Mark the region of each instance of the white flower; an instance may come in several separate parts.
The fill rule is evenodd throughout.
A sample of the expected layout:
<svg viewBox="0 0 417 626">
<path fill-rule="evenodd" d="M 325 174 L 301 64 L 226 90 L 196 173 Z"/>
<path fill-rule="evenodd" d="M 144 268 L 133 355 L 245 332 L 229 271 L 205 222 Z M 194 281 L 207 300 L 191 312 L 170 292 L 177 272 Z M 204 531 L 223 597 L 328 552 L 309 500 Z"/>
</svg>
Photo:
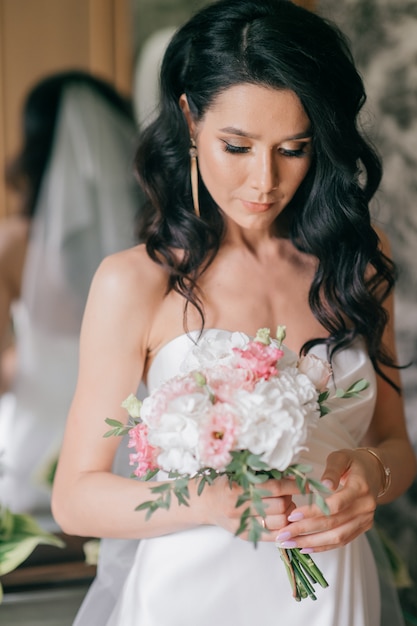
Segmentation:
<svg viewBox="0 0 417 626">
<path fill-rule="evenodd" d="M 299 371 L 309 377 L 319 392 L 322 392 L 326 390 L 332 374 L 331 366 L 328 362 L 321 359 L 313 354 L 309 354 L 300 358 L 298 366 Z"/>
<path fill-rule="evenodd" d="M 207 331 L 198 342 L 189 352 L 182 363 L 180 368 L 181 372 L 187 373 L 195 369 L 199 369 L 221 365 L 230 365 L 234 358 L 233 347 L 244 348 L 250 340 L 249 336 L 240 332 L 231 333 L 227 331 L 218 330 L 220 331 Z"/>
<path fill-rule="evenodd" d="M 149 443 L 162 451 L 158 457 L 158 462 L 161 468 L 167 471 L 173 470 L 182 473 L 194 473 L 199 467 L 197 456 L 199 437 L 199 425 L 209 409 L 212 405 L 207 394 L 195 393 L 178 397 L 168 402 L 164 411 L 155 421 L 152 411 L 151 403 L 146 406 L 142 416 L 144 422 L 150 425 L 148 436 Z"/>
<path fill-rule="evenodd" d="M 136 396 L 131 393 L 121 404 L 122 408 L 125 408 L 130 416 L 134 418 L 140 418 L 140 414 L 141 410 L 142 402 L 138 400 Z"/>
<path fill-rule="evenodd" d="M 238 412 L 241 416 L 241 426 L 238 435 L 237 448 L 242 449 L 248 449 L 255 454 L 262 454 L 262 459 L 271 468 L 283 470 L 296 461 L 299 454 L 305 447 L 310 429 L 317 424 L 319 416 L 316 391 L 308 378 L 297 374 L 289 375 L 285 372 L 278 377 L 258 383 L 253 392 L 239 391 L 235 397 L 235 405 Z"/>
<path fill-rule="evenodd" d="M 186 474 L 193 476 L 200 468 L 200 464 L 196 457 L 190 451 L 179 448 L 173 448 L 161 452 L 158 457 L 158 463 L 159 467 L 167 472 L 172 471 L 176 471 L 181 474 Z"/>
</svg>

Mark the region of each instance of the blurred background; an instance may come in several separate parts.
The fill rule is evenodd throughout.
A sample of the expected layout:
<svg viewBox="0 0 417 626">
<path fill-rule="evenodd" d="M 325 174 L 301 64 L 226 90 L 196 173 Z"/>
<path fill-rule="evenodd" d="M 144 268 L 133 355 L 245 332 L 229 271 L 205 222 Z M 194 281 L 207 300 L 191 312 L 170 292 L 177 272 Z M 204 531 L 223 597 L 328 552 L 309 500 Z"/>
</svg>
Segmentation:
<svg viewBox="0 0 417 626">
<path fill-rule="evenodd" d="M 35 0 L 0 0 L 0 171 L 5 173 L 6 165 L 18 151 L 22 141 L 20 118 L 25 95 L 40 80 L 51 73 L 77 69 L 90 73 L 108 82 L 131 102 L 136 124 L 143 124 L 151 115 L 157 99 L 157 74 L 161 56 L 171 33 L 195 10 L 207 3 L 203 0 Z M 396 323 L 399 354 L 401 363 L 413 363 L 402 372 L 408 428 L 417 452 L 417 254 L 417 61 L 417 0 L 300 0 L 298 3 L 336 22 L 349 37 L 355 59 L 365 82 L 369 98 L 361 121 L 383 157 L 385 166 L 383 184 L 373 204 L 374 217 L 390 237 L 394 259 L 398 263 L 400 274 L 396 297 Z M 53 626 L 69 624 L 94 573 L 94 556 L 90 556 L 86 565 L 83 543 L 66 538 L 66 548 L 40 546 L 14 571 L 2 576 L 5 595 L 0 608 L 0 621 L 9 624 Z M 417 624 L 417 482 L 398 502 L 378 508 L 377 523 L 392 541 L 393 558 L 399 571 L 400 598 L 408 624 Z M 18 366 L 15 361 L 13 325 L 11 318 L 8 334 L 1 338 L 3 369 L 11 381 Z M 0 175 L 0 223 L 19 211 L 18 198 L 6 185 L 5 175 Z M 8 442 L 0 440 L 0 452 Z M 49 526 L 57 536 L 60 530 Z"/>
</svg>

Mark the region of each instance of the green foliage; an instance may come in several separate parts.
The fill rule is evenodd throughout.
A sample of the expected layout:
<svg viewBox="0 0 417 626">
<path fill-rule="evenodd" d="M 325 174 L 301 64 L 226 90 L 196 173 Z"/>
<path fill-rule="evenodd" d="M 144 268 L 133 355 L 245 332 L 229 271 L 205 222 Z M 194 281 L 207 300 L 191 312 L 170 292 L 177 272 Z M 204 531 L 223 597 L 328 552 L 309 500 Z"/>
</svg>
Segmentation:
<svg viewBox="0 0 417 626">
<path fill-rule="evenodd" d="M 63 541 L 54 535 L 44 531 L 30 515 L 22 514 L 14 514 L 7 508 L 0 506 L 0 576 L 12 571 L 25 561 L 28 557 L 39 544 L 44 544 L 53 545 L 61 548 L 65 545 Z M 2 599 L 2 588 L 0 583 L 0 603 Z"/>
<path fill-rule="evenodd" d="M 346 399 L 354 397 L 360 397 L 360 393 L 369 387 L 369 382 L 363 378 L 356 381 L 346 390 L 338 388 L 335 393 L 334 398 L 342 399 Z M 320 411 L 320 415 L 321 417 L 328 414 L 332 410 L 324 404 L 328 400 L 330 396 L 330 392 L 327 390 L 319 394 L 318 400 Z"/>
<path fill-rule="evenodd" d="M 365 389 L 369 387 L 369 382 L 364 379 L 360 379 L 354 383 L 346 390 L 341 389 L 337 389 L 336 393 L 336 397 L 340 398 L 344 398 L 359 397 L 361 392 L 365 390 Z"/>
<path fill-rule="evenodd" d="M 131 418 L 127 424 L 125 424 L 117 420 L 109 418 L 106 418 L 105 421 L 109 426 L 112 426 L 112 429 L 106 432 L 103 436 L 106 438 L 113 436 L 125 436 L 137 422 Z"/>
<path fill-rule="evenodd" d="M 176 497 L 179 505 L 189 506 L 189 482 L 193 480 L 197 481 L 197 494 L 201 495 L 205 487 L 213 484 L 215 479 L 222 475 L 228 478 L 230 486 L 237 484 L 243 489 L 236 501 L 236 508 L 248 505 L 242 512 L 236 536 L 247 532 L 249 540 L 257 546 L 262 534 L 270 532 L 261 525 L 258 518 L 264 518 L 266 513 L 262 498 L 268 497 L 271 493 L 260 485 L 271 479 L 279 480 L 286 477 L 294 477 L 301 494 L 310 494 L 310 502 L 315 502 L 324 514 L 328 514 L 329 510 L 324 497 L 330 491 L 318 481 L 308 477 L 307 473 L 312 470 L 310 466 L 299 464 L 294 464 L 284 471 L 272 470 L 262 461 L 261 456 L 253 454 L 246 450 L 231 452 L 232 458 L 224 472 L 217 472 L 211 468 L 204 468 L 191 477 L 187 475 L 183 476 L 173 472 L 168 475 L 171 480 L 150 488 L 150 492 L 157 497 L 138 504 L 135 510 L 145 511 L 147 521 L 158 509 L 169 510 L 172 501 L 172 497 Z M 158 470 L 153 470 L 145 475 L 145 480 L 151 480 L 156 474 Z"/>
</svg>

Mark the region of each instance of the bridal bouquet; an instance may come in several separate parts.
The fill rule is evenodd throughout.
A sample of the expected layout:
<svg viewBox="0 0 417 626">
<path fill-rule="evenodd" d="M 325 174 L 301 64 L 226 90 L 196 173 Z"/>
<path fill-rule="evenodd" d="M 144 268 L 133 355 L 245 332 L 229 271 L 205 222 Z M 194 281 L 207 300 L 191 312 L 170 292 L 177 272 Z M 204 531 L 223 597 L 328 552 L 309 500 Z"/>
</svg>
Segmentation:
<svg viewBox="0 0 417 626">
<path fill-rule="evenodd" d="M 263 532 L 269 532 L 261 523 L 266 514 L 262 499 L 270 494 L 261 485 L 270 478 L 294 477 L 301 493 L 309 493 L 310 500 L 316 502 L 323 512 L 329 513 L 324 497 L 328 490 L 319 481 L 307 476 L 311 468 L 297 462 L 301 452 L 307 450 L 311 430 L 316 427 L 320 416 L 328 412 L 325 402 L 329 396 L 328 383 L 331 377 L 330 364 L 311 354 L 300 358 L 284 346 L 285 327 L 278 326 L 276 338 L 271 338 L 269 329 L 260 329 L 254 339 L 242 333 L 215 332 L 206 334 L 191 350 L 183 364 L 179 375 L 165 382 L 141 403 L 132 393 L 122 404 L 131 418 L 127 425 L 112 419 L 105 419 L 112 428 L 105 436 L 129 434 L 130 464 L 135 466 L 134 475 L 148 481 L 162 470 L 171 479 L 149 489 L 156 497 L 139 505 L 136 510 L 146 510 L 148 519 L 158 508 L 169 509 L 173 494 L 181 504 L 188 505 L 189 496 L 188 485 L 190 480 L 198 480 L 198 495 L 219 476 L 226 475 L 231 483 L 237 483 L 242 490 L 235 506 L 244 506 L 237 535 L 246 531 L 255 547 Z M 279 549 L 296 599 L 315 598 L 313 584 L 328 584 L 310 556 L 295 549 Z M 367 387 L 367 381 L 359 380 L 347 390 L 336 390 L 337 397 L 353 397 Z"/>
</svg>

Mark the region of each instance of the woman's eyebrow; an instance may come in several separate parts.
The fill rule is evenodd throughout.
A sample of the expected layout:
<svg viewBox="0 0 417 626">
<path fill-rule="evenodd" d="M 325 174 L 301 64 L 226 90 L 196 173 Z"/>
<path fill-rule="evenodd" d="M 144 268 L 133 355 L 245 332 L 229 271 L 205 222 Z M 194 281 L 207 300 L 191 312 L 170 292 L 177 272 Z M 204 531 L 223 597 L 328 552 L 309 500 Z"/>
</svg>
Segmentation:
<svg viewBox="0 0 417 626">
<path fill-rule="evenodd" d="M 243 137 L 251 139 L 258 139 L 261 137 L 258 135 L 249 133 L 240 129 L 236 127 L 229 126 L 221 129 L 219 131 L 228 134 L 232 134 Z M 309 127 L 307 130 L 285 138 L 281 141 L 287 141 L 303 139 L 312 139 L 312 132 Z"/>
</svg>

